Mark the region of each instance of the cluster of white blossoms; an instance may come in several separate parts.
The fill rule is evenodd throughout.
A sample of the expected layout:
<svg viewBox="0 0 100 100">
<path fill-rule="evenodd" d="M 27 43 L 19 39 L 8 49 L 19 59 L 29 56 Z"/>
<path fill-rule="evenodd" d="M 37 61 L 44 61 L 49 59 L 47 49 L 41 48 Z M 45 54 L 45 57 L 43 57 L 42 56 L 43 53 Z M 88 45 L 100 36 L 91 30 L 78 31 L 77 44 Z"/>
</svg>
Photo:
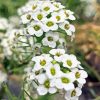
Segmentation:
<svg viewBox="0 0 100 100">
<path fill-rule="evenodd" d="M 45 1 L 36 0 L 32 1 L 32 0 L 30 1 L 24 6 L 19 9 L 18 12 L 21 17 L 21 19 L 22 23 L 26 26 L 25 27 L 27 34 L 29 34 L 33 36 L 40 37 L 44 35 L 49 33 L 50 31 L 55 32 L 53 31 L 58 31 L 59 29 L 65 31 L 67 35 L 72 36 L 75 31 L 75 27 L 71 24 L 70 23 L 71 20 L 75 20 L 74 13 L 72 11 L 68 10 L 66 10 L 64 6 L 61 3 L 50 0 L 47 1 L 43 0 Z"/>
<path fill-rule="evenodd" d="M 53 94 L 60 91 L 64 91 L 66 92 L 65 97 L 66 100 L 77 100 L 78 98 L 81 94 L 82 93 L 81 90 L 82 87 L 86 82 L 85 78 L 87 78 L 87 71 L 86 73 L 82 67 L 81 67 L 80 63 L 77 59 L 73 54 L 66 54 L 64 49 L 53 49 L 49 51 L 49 54 L 41 54 L 43 55 L 33 57 L 32 60 L 35 63 L 34 66 L 31 71 L 28 71 L 27 76 L 27 81 L 33 83 L 35 88 L 36 88 L 39 95 L 46 95 L 48 93 Z"/>
<path fill-rule="evenodd" d="M 74 35 L 75 29 L 74 25 L 71 24 L 72 21 L 76 19 L 73 12 L 65 8 L 61 3 L 53 1 L 54 0 L 41 0 L 43 1 L 37 0 L 30 0 L 27 4 L 17 10 L 21 18 L 21 22 L 23 26 L 23 31 L 24 35 L 18 35 L 19 37 L 19 41 L 21 41 L 25 44 L 27 39 L 28 40 L 27 44 L 32 47 L 32 49 L 33 53 L 35 48 L 32 46 L 36 46 L 36 50 L 39 49 L 38 54 L 34 55 L 33 56 L 32 60 L 34 63 L 33 67 L 27 71 L 26 77 L 27 82 L 31 85 L 31 82 L 36 89 L 39 95 L 45 95 L 49 93 L 52 94 L 57 93 L 61 91 L 64 92 L 66 100 L 77 100 L 81 94 L 82 93 L 81 89 L 82 87 L 86 82 L 87 74 L 81 66 L 81 64 L 73 54 L 67 54 L 65 53 L 67 40 L 67 36 L 73 37 Z M 25 41 L 22 41 L 25 37 Z"/>
</svg>

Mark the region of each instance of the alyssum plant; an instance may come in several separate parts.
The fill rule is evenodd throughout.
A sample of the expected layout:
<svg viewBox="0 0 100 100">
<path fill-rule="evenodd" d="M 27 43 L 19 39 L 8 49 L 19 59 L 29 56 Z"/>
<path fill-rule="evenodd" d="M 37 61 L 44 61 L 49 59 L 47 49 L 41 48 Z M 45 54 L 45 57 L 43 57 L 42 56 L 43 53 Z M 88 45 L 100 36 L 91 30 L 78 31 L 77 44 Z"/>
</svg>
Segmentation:
<svg viewBox="0 0 100 100">
<path fill-rule="evenodd" d="M 26 75 L 25 75 L 28 86 L 29 85 L 33 84 L 32 86 L 34 87 L 39 95 L 54 94 L 62 91 L 65 95 L 65 99 L 68 100 L 77 100 L 81 94 L 82 93 L 81 89 L 82 87 L 86 82 L 85 78 L 87 78 L 87 74 L 81 66 L 81 63 L 77 60 L 76 56 L 72 54 L 68 54 L 66 46 L 67 41 L 66 37 L 70 37 L 69 38 L 74 36 L 75 28 L 71 23 L 74 19 L 75 20 L 74 14 L 71 10 L 66 10 L 64 6 L 61 3 L 53 1 L 47 0 L 49 1 L 42 0 L 44 1 L 36 0 L 30 0 L 26 5 L 18 9 L 18 12 L 21 18 L 21 22 L 23 26 L 20 31 L 18 30 L 12 34 L 15 36 L 14 41 L 15 42 L 13 46 L 16 48 L 14 49 L 20 48 L 23 54 L 31 57 L 27 57 L 27 58 L 30 63 L 32 58 L 33 63 L 34 63 L 29 70 L 26 70 Z"/>
</svg>

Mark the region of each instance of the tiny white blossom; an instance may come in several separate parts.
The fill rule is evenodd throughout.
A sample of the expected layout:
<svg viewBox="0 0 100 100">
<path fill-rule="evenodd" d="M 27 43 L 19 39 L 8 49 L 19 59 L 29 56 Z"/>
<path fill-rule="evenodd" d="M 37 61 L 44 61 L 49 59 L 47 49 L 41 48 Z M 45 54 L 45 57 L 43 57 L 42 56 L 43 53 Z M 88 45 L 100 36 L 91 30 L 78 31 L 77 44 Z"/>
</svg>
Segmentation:
<svg viewBox="0 0 100 100">
<path fill-rule="evenodd" d="M 56 84 L 55 84 L 58 89 L 65 89 L 67 91 L 73 89 L 74 89 L 74 84 L 73 83 L 75 80 L 75 78 L 73 74 L 71 73 L 66 73 L 68 74 L 64 73 L 63 73 L 61 77 L 56 79 Z"/>
<path fill-rule="evenodd" d="M 88 76 L 87 72 L 83 70 L 79 70 L 76 68 L 73 70 L 72 71 L 74 74 L 77 82 L 81 84 L 85 84 L 86 82 L 85 78 L 89 77 Z"/>
<path fill-rule="evenodd" d="M 48 14 L 54 11 L 54 6 L 48 1 L 44 2 L 41 6 L 41 10 L 45 13 Z"/>
<path fill-rule="evenodd" d="M 65 54 L 65 50 L 63 49 L 53 49 L 48 52 L 53 55 L 54 55 L 54 59 L 57 61 L 60 61 L 58 62 L 62 61 L 61 55 Z"/>
<path fill-rule="evenodd" d="M 54 87 L 50 87 L 51 82 L 49 81 L 51 80 L 47 80 L 49 79 L 45 76 L 46 77 L 41 77 L 41 79 L 43 83 L 38 86 L 37 89 L 37 90 L 40 96 L 41 95 L 47 95 L 45 94 L 49 93 L 53 94 L 57 92 L 57 89 Z M 43 81 L 44 81 L 45 82 L 43 82 Z"/>
<path fill-rule="evenodd" d="M 66 31 L 64 32 L 68 33 L 66 34 L 70 36 L 73 35 L 74 31 L 75 33 L 75 27 L 72 25 L 67 21 L 66 21 L 63 23 L 59 24 L 59 27 L 64 30 Z"/>
<path fill-rule="evenodd" d="M 76 55 L 75 57 L 72 53 L 71 55 L 65 54 L 66 55 L 62 55 L 62 60 L 63 58 L 62 63 L 63 61 L 63 66 L 69 68 L 70 69 L 78 67 L 78 65 L 81 63 L 77 60 Z"/>
<path fill-rule="evenodd" d="M 80 95 L 82 94 L 82 93 L 81 89 L 77 87 L 77 88 L 74 89 L 66 92 L 65 97 L 66 100 L 78 100 Z"/>
<path fill-rule="evenodd" d="M 42 42 L 44 46 L 48 46 L 52 48 L 55 48 L 56 46 L 56 42 L 58 41 L 59 37 L 58 33 L 57 35 L 55 31 L 55 33 L 49 32 L 48 32 L 45 37 L 46 38 L 43 38 Z"/>
<path fill-rule="evenodd" d="M 34 35 L 38 37 L 42 36 L 43 35 L 42 24 L 38 22 L 33 22 L 35 23 L 31 23 L 33 24 L 27 28 L 27 30 L 30 35 Z"/>
<path fill-rule="evenodd" d="M 32 58 L 32 61 L 36 62 L 35 63 L 33 70 L 39 70 L 43 68 L 45 69 L 46 66 L 50 63 L 51 63 L 52 59 L 53 60 L 50 56 L 51 55 L 42 54 L 41 56 L 37 56 Z"/>
<path fill-rule="evenodd" d="M 21 19 L 23 24 L 26 24 L 30 22 L 32 18 L 32 17 L 31 13 L 27 13 L 23 15 L 22 14 Z"/>
<path fill-rule="evenodd" d="M 65 17 L 62 10 L 58 11 L 60 12 L 55 12 L 51 13 L 51 16 L 53 17 L 49 18 L 53 20 L 57 23 L 60 23 L 65 21 Z"/>
<path fill-rule="evenodd" d="M 54 64 L 50 63 L 52 64 L 47 65 L 46 69 L 46 73 L 47 75 L 50 79 L 57 78 L 61 76 L 61 73 L 59 64 Z"/>
<path fill-rule="evenodd" d="M 45 19 L 43 22 L 43 27 L 42 27 L 44 31 L 44 32 L 53 31 L 58 29 L 58 26 L 52 18 L 52 20 L 50 19 Z"/>
<path fill-rule="evenodd" d="M 66 16 L 66 19 L 75 20 L 76 19 L 74 15 L 73 16 L 74 13 L 73 12 L 69 10 L 65 10 L 65 12 L 64 12 Z"/>
<path fill-rule="evenodd" d="M 54 8 L 55 6 L 55 11 L 65 8 L 60 2 L 53 2 Z"/>
<path fill-rule="evenodd" d="M 32 18 L 37 21 L 42 21 L 45 17 L 46 19 L 47 14 L 43 13 L 45 12 L 38 11 L 36 12 L 33 14 L 32 13 Z"/>
</svg>

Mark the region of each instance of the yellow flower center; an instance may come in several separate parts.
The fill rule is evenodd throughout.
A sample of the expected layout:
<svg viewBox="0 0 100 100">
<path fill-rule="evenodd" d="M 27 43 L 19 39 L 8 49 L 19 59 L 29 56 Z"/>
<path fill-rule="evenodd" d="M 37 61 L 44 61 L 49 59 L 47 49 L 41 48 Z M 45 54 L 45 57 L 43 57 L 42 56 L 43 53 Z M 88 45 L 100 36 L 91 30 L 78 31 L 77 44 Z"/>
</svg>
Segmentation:
<svg viewBox="0 0 100 100">
<path fill-rule="evenodd" d="M 75 75 L 76 78 L 80 78 L 80 75 L 82 75 L 78 72 L 76 72 Z"/>
<path fill-rule="evenodd" d="M 57 51 L 56 56 L 58 56 L 58 57 L 62 55 L 59 51 L 58 53 Z"/>
<path fill-rule="evenodd" d="M 53 37 L 49 36 L 48 39 L 48 41 L 53 41 Z"/>
<path fill-rule="evenodd" d="M 40 71 L 35 71 L 35 75 L 39 75 Z"/>
<path fill-rule="evenodd" d="M 46 88 L 50 88 L 50 81 L 48 80 L 47 79 L 44 83 L 44 85 Z"/>
<path fill-rule="evenodd" d="M 34 27 L 35 32 L 36 31 L 40 30 L 40 26 L 36 25 Z"/>
<path fill-rule="evenodd" d="M 71 67 L 72 65 L 72 64 L 71 60 L 67 60 L 66 63 L 67 65 Z"/>
<path fill-rule="evenodd" d="M 50 7 L 45 7 L 44 10 L 46 11 L 50 10 Z"/>
<path fill-rule="evenodd" d="M 71 93 L 71 97 L 77 96 L 76 95 L 76 91 L 74 89 Z"/>
<path fill-rule="evenodd" d="M 29 20 L 31 19 L 31 15 L 29 14 L 25 17 Z"/>
<path fill-rule="evenodd" d="M 45 24 L 49 27 L 50 27 L 54 25 L 55 24 L 51 21 L 50 21 Z"/>
<path fill-rule="evenodd" d="M 65 12 L 66 17 L 69 17 L 69 14 Z"/>
<path fill-rule="evenodd" d="M 56 72 L 54 68 L 51 68 L 50 71 L 53 76 L 57 73 Z"/>
<path fill-rule="evenodd" d="M 65 24 L 64 28 L 67 30 L 70 28 L 69 24 Z"/>
<path fill-rule="evenodd" d="M 61 19 L 60 16 L 56 16 L 57 21 L 59 21 Z"/>
<path fill-rule="evenodd" d="M 41 60 L 40 63 L 41 66 L 43 66 L 47 63 L 46 62 L 45 60 Z"/>
<path fill-rule="evenodd" d="M 68 78 L 64 77 L 61 78 L 62 83 L 66 83 L 66 84 L 70 82 L 70 80 Z"/>
<path fill-rule="evenodd" d="M 37 7 L 37 5 L 33 5 L 32 8 L 32 10 L 35 10 Z"/>
<path fill-rule="evenodd" d="M 58 4 L 54 4 L 55 7 L 59 8 L 59 5 Z"/>
<path fill-rule="evenodd" d="M 40 20 L 42 20 L 43 16 L 42 14 L 38 14 L 37 18 Z"/>
</svg>

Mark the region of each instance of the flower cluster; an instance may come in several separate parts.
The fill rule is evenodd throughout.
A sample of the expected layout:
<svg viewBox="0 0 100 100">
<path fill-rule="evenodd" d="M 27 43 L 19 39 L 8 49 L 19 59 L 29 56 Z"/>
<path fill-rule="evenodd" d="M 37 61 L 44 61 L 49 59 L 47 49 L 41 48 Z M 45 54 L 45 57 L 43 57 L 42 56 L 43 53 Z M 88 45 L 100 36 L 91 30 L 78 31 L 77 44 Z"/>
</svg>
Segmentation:
<svg viewBox="0 0 100 100">
<path fill-rule="evenodd" d="M 48 93 L 53 94 L 57 92 L 59 92 L 59 90 L 65 91 L 66 93 L 65 97 L 66 99 L 69 98 L 72 100 L 76 100 L 81 94 L 81 89 L 83 85 L 84 85 L 86 81 L 85 78 L 87 78 L 87 74 L 83 69 L 80 64 L 80 63 L 77 59 L 73 54 L 66 54 L 64 49 L 53 49 L 49 51 L 49 54 L 41 54 L 43 55 L 33 57 L 32 60 L 34 62 L 34 66 L 30 72 L 28 70 L 27 76 L 27 80 L 28 82 L 32 82 L 37 90 L 37 91 L 39 94 L 40 95 L 46 95 Z"/>
<path fill-rule="evenodd" d="M 44 34 L 48 34 L 50 30 L 51 31 L 53 32 L 58 30 L 60 30 L 58 29 L 65 31 L 67 35 L 72 36 L 75 31 L 75 27 L 71 24 L 70 25 L 70 20 L 75 20 L 75 18 L 73 14 L 75 14 L 72 11 L 68 10 L 67 11 L 63 5 L 60 4 L 62 3 L 51 1 L 44 1 L 36 0 L 34 1 L 30 1 L 24 6 L 18 10 L 19 15 L 21 15 L 21 19 L 23 24 L 26 26 L 25 28 L 27 32 L 27 34 L 29 34 L 33 36 L 40 37 Z"/>
</svg>

